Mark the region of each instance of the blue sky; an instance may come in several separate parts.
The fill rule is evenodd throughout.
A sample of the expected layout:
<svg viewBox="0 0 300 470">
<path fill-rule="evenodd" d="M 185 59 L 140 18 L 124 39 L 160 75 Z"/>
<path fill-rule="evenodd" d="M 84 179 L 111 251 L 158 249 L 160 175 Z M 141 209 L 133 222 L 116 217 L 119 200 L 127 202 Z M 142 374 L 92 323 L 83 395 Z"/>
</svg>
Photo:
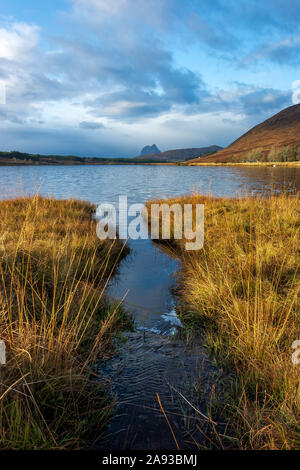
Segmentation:
<svg viewBox="0 0 300 470">
<path fill-rule="evenodd" d="M 31 152 L 103 156 L 135 156 L 144 145 L 156 143 L 162 150 L 187 147 L 197 147 L 215 144 L 226 146 L 251 127 L 292 103 L 292 82 L 300 79 L 300 0 L 141 0 L 29 0 L 0 0 L 0 82 L 6 86 L 7 103 L 0 105 L 1 150 L 18 150 Z"/>
</svg>

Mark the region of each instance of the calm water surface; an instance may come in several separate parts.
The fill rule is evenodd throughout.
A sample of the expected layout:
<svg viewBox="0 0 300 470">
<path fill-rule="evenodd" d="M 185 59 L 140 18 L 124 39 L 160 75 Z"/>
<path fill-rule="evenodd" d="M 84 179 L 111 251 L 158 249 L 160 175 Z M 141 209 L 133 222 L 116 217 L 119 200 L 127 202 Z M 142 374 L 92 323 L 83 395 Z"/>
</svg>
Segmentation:
<svg viewBox="0 0 300 470">
<path fill-rule="evenodd" d="M 242 192 L 246 189 L 250 191 L 259 191 L 265 188 L 280 188 L 284 185 L 293 184 L 299 191 L 300 187 L 300 168 L 261 167 L 245 167 L 241 168 L 231 167 L 186 167 L 164 166 L 70 166 L 60 167 L 56 166 L 0 167 L 0 194 L 2 198 L 15 196 L 19 194 L 31 194 L 37 191 L 44 195 L 48 194 L 60 198 L 73 197 L 88 200 L 94 203 L 99 203 L 104 201 L 115 202 L 119 195 L 128 195 L 130 201 L 142 202 L 150 198 L 184 194 L 197 190 L 204 194 L 225 195 L 231 196 Z"/>
<path fill-rule="evenodd" d="M 125 305 L 135 318 L 136 331 L 124 335 L 125 339 L 114 358 L 99 365 L 99 373 L 112 383 L 112 389 L 118 396 L 119 405 L 101 444 L 104 449 L 158 449 L 169 450 L 177 448 L 157 402 L 157 392 L 168 416 L 181 449 L 191 449 L 196 447 L 195 440 L 201 445 L 207 444 L 195 426 L 195 414 L 178 393 L 182 394 L 205 415 L 211 392 L 224 375 L 212 362 L 201 345 L 193 342 L 188 345 L 180 337 L 180 322 L 175 313 L 175 302 L 170 289 L 175 281 L 179 263 L 148 240 L 130 242 L 131 254 L 121 263 L 118 275 L 111 282 L 109 294 L 115 298 L 122 298 L 128 290 Z M 68 166 L 64 167 L 46 166 L 31 167 L 0 167 L 0 197 L 4 198 L 39 192 L 43 195 L 50 195 L 59 198 L 78 198 L 97 204 L 104 202 L 117 202 L 119 195 L 127 195 L 129 203 L 137 202 L 142 203 L 150 199 L 186 194 L 193 191 L 220 196 L 232 196 L 247 192 L 256 192 L 294 188 L 300 191 L 300 169 L 273 167 L 264 168 L 254 167 L 184 167 L 162 166 Z M 196 383 L 201 389 L 201 395 L 195 388 Z"/>
</svg>

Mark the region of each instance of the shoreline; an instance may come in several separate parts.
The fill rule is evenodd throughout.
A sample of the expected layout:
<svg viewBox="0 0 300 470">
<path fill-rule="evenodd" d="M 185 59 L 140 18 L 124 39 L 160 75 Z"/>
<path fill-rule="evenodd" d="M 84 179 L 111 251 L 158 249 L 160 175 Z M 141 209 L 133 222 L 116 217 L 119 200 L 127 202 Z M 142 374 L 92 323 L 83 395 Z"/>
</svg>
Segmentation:
<svg viewBox="0 0 300 470">
<path fill-rule="evenodd" d="M 186 162 L 124 162 L 117 161 L 119 162 L 103 162 L 79 163 L 73 162 L 59 163 L 55 162 L 51 163 L 33 163 L 11 162 L 0 162 L 0 166 L 18 167 L 22 166 L 26 167 L 43 166 L 58 166 L 62 167 L 67 166 L 174 166 L 189 167 L 193 166 L 230 167 L 251 167 L 255 166 L 262 167 L 289 167 L 300 168 L 300 162 L 297 161 L 293 162 L 240 162 L 242 163 L 234 162 L 223 163 L 215 162 L 192 163 Z"/>
<path fill-rule="evenodd" d="M 127 162 L 121 163 L 123 162 L 118 162 L 114 163 L 114 162 L 105 163 L 101 162 L 97 163 L 96 162 L 86 163 L 78 163 L 74 162 L 66 163 L 55 163 L 57 162 L 49 163 L 37 163 L 7 162 L 0 162 L 0 167 L 3 166 L 18 167 L 23 166 L 27 167 L 40 166 L 61 166 L 59 167 L 66 166 L 125 166 L 148 165 L 163 165 L 178 166 L 178 163 L 172 162 L 159 162 L 161 163 L 154 162 L 140 163 L 132 162 L 134 163 Z M 179 165 L 183 165 L 180 162 Z"/>
<path fill-rule="evenodd" d="M 211 162 L 207 163 L 203 162 L 204 163 L 188 163 L 184 166 L 234 166 L 238 167 L 249 166 L 273 167 L 281 166 L 282 167 L 300 167 L 300 162 L 252 162 L 230 163 L 232 162 L 225 163 Z"/>
</svg>

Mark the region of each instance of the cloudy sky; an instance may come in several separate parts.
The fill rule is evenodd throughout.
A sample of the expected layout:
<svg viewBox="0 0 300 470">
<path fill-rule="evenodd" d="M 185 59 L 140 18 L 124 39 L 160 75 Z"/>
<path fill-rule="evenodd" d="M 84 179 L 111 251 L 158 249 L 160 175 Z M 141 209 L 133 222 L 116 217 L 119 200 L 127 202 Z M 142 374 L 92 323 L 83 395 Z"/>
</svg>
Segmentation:
<svg viewBox="0 0 300 470">
<path fill-rule="evenodd" d="M 0 0 L 0 83 L 6 87 L 6 104 L 0 104 L 0 116 L 1 150 L 16 150 L 32 152 L 102 156 L 136 156 L 144 145 L 156 143 L 162 150 L 187 147 L 198 147 L 214 144 L 226 146 L 252 126 L 292 103 L 292 82 L 300 79 L 300 0 L 42 0 Z"/>
</svg>

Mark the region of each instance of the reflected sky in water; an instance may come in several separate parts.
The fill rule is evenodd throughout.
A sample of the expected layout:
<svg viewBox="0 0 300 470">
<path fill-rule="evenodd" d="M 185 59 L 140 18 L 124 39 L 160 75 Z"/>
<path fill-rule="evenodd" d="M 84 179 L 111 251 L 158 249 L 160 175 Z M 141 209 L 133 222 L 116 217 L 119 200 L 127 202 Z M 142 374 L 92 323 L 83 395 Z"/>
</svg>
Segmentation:
<svg viewBox="0 0 300 470">
<path fill-rule="evenodd" d="M 266 167 L 187 167 L 165 166 L 143 166 L 118 165 L 114 166 L 54 166 L 0 167 L 0 198 L 14 197 L 23 194 L 31 194 L 37 191 L 44 195 L 50 195 L 59 198 L 76 198 L 88 200 L 94 203 L 109 202 L 116 202 L 119 195 L 127 195 L 130 202 L 144 202 L 150 198 L 174 196 L 196 191 L 206 194 L 234 196 L 249 191 L 258 191 L 273 187 L 277 189 L 290 185 L 300 189 L 300 168 Z"/>
</svg>

